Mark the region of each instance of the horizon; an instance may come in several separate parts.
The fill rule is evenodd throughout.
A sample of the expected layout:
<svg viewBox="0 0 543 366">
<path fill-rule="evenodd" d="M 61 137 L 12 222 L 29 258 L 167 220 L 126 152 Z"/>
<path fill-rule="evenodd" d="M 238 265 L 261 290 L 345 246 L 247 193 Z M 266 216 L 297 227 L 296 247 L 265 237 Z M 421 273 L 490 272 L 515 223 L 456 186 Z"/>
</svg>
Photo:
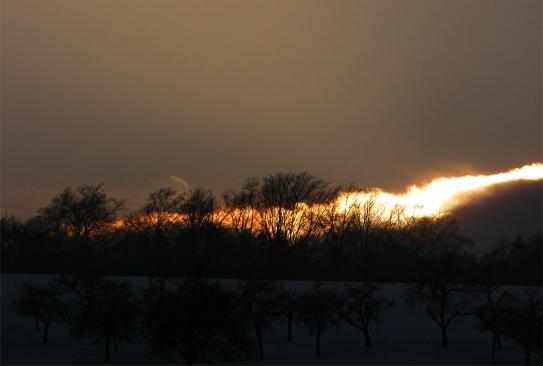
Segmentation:
<svg viewBox="0 0 543 366">
<path fill-rule="evenodd" d="M 0 363 L 17 365 L 164 364 L 255 364 L 270 365 L 403 364 L 540 364 L 542 360 L 543 196 L 543 0 L 0 0 L 0 204 L 1 340 Z"/>
</svg>

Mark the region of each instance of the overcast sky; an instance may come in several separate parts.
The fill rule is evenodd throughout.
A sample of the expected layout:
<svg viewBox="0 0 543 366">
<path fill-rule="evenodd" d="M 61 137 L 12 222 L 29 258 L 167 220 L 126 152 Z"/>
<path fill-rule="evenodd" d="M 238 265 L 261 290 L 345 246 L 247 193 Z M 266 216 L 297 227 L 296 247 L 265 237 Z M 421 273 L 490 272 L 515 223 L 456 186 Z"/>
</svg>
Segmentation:
<svg viewBox="0 0 543 366">
<path fill-rule="evenodd" d="M 333 183 L 354 183 L 396 190 L 436 175 L 499 171 L 542 160 L 541 0 L 390 0 L 292 1 L 64 0 L 1 0 L 1 97 L 2 209 L 24 217 L 31 214 L 66 186 L 104 181 L 107 191 L 138 205 L 152 189 L 174 184 L 170 176 L 180 177 L 192 186 L 200 186 L 218 191 L 239 187 L 247 176 L 259 176 L 280 171 L 306 171 Z"/>
</svg>

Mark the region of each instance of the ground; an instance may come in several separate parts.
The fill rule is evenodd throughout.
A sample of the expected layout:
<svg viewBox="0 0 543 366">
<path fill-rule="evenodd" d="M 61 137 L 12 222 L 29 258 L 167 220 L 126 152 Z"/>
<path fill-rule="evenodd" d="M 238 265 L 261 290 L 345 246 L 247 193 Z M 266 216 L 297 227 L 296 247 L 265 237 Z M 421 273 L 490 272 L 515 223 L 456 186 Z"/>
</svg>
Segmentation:
<svg viewBox="0 0 543 366">
<path fill-rule="evenodd" d="M 449 349 L 440 348 L 440 329 L 421 311 L 410 311 L 401 300 L 405 288 L 404 284 L 384 284 L 383 294 L 393 300 L 395 305 L 384 312 L 381 321 L 371 329 L 374 348 L 364 349 L 362 333 L 345 323 L 341 323 L 338 329 L 327 331 L 322 336 L 321 357 L 314 356 L 314 339 L 302 325 L 294 326 L 294 340 L 288 343 L 286 324 L 279 321 L 273 330 L 264 334 L 265 360 L 256 358 L 243 362 L 249 364 L 518 364 L 523 362 L 522 349 L 504 338 L 504 349 L 498 352 L 495 359 L 490 358 L 491 336 L 474 329 L 472 319 L 468 318 L 452 323 L 449 329 Z M 2 322 L 1 326 L 2 364 L 100 364 L 103 356 L 103 345 L 95 346 L 85 340 L 74 340 L 65 326 L 55 324 L 51 326 L 48 344 L 42 344 L 40 335 L 35 332 L 33 319 L 20 318 L 15 315 L 11 303 L 20 290 L 21 283 L 25 281 L 47 282 L 52 280 L 52 275 L 2 274 L 1 281 Z M 146 344 L 142 343 L 119 344 L 119 351 L 112 353 L 112 363 L 132 364 L 183 363 L 177 354 L 166 360 L 160 360 L 150 355 Z M 283 284 L 290 289 L 303 289 L 311 286 L 310 282 L 287 281 Z M 149 279 L 138 277 L 125 277 L 135 286 L 145 285 Z M 541 357 L 533 355 L 532 364 L 541 364 Z M 236 280 L 224 280 L 225 286 L 235 286 Z M 328 282 L 326 286 L 340 286 L 340 283 Z M 516 292 L 524 289 L 517 287 L 509 290 Z"/>
</svg>

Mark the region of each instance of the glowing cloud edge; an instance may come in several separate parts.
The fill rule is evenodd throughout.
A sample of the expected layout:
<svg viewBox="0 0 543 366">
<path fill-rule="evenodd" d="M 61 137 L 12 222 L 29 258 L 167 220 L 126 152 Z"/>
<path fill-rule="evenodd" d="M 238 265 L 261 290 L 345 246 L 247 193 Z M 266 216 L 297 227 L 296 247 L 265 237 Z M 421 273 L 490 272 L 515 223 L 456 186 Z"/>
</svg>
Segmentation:
<svg viewBox="0 0 543 366">
<path fill-rule="evenodd" d="M 434 216 L 445 212 L 453 206 L 456 199 L 461 195 L 465 193 L 483 190 L 494 185 L 518 181 L 535 181 L 543 179 L 543 163 L 534 163 L 504 172 L 488 175 L 469 175 L 458 177 L 441 177 L 433 180 L 429 183 L 421 186 L 414 185 L 409 187 L 405 193 L 399 194 L 394 194 L 378 190 L 370 192 L 350 192 L 342 193 L 338 199 L 338 206 L 342 212 L 348 210 L 355 204 L 360 205 L 372 199 L 384 207 L 384 214 L 388 215 L 396 208 L 401 208 L 410 215 L 416 217 Z"/>
</svg>

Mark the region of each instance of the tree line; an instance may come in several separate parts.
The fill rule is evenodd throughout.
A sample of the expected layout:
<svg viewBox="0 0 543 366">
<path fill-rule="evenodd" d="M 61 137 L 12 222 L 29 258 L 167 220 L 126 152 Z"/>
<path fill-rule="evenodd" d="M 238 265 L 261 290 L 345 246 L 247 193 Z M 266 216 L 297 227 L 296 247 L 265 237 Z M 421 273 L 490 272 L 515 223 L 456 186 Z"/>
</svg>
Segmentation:
<svg viewBox="0 0 543 366">
<path fill-rule="evenodd" d="M 352 187 L 333 187 L 307 173 L 278 173 L 261 179 L 249 178 L 240 190 L 226 192 L 219 198 L 210 191 L 198 189 L 182 193 L 166 188 L 150 193 L 146 205 L 129 213 L 125 208 L 125 202 L 108 196 L 102 185 L 83 185 L 74 189 L 68 188 L 56 196 L 34 216 L 23 222 L 12 216 L 5 216 L 0 220 L 1 232 L 2 268 L 3 272 L 185 276 L 216 278 L 260 278 L 318 280 L 412 281 L 429 273 L 428 265 L 443 256 L 450 258 L 446 269 L 457 274 L 459 283 L 474 282 L 483 265 L 482 258 L 472 254 L 469 249 L 473 242 L 459 234 L 458 225 L 450 215 L 420 218 L 409 215 L 399 207 L 387 213 L 375 197 L 376 192 Z M 500 283 L 541 285 L 542 234 L 538 233 L 527 239 L 518 236 L 514 241 L 496 243 L 502 248 L 504 259 L 499 265 Z M 347 193 L 364 191 L 366 199 L 358 202 Z M 337 196 L 344 194 L 345 208 L 338 209 Z"/>
</svg>

